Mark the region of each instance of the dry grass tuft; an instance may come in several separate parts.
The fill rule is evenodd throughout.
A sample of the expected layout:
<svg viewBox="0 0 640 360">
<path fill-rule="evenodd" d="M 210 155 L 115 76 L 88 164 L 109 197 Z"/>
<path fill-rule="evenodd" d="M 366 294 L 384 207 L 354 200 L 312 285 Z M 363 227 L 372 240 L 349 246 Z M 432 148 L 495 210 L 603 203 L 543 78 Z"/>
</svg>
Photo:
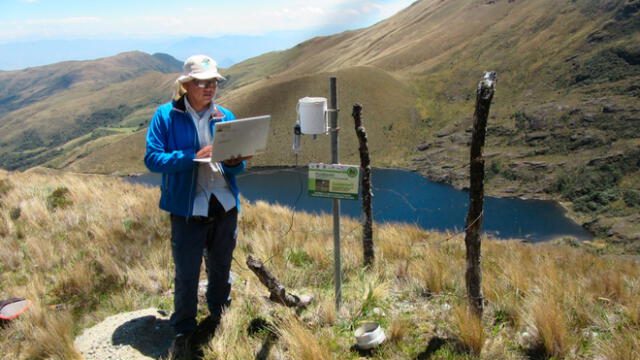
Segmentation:
<svg viewBox="0 0 640 360">
<path fill-rule="evenodd" d="M 74 324 L 72 316 L 67 313 L 52 313 L 47 309 L 36 303 L 29 311 L 26 316 L 26 320 L 19 325 L 17 331 L 30 335 L 24 347 L 24 353 L 15 358 L 38 359 L 75 360 L 83 359 L 73 346 L 73 332 Z"/>
<path fill-rule="evenodd" d="M 205 358 L 238 360 L 251 359 L 255 358 L 255 346 L 251 338 L 247 336 L 247 328 L 249 325 L 250 319 L 247 313 L 243 311 L 239 311 L 238 308 L 231 308 L 223 317 L 220 325 L 216 332 L 216 336 L 212 340 L 205 348 L 204 354 Z"/>
<path fill-rule="evenodd" d="M 321 344 L 313 331 L 309 329 L 294 316 L 289 316 L 284 318 L 277 323 L 276 330 L 280 336 L 281 341 L 288 351 L 288 358 L 298 360 L 328 360 L 333 358 L 332 354 Z"/>
<path fill-rule="evenodd" d="M 454 326 L 456 330 L 456 334 L 458 339 L 464 348 L 470 353 L 477 356 L 481 354 L 485 341 L 486 337 L 481 318 L 472 313 L 466 304 L 464 305 L 459 305 L 454 308 L 453 315 Z"/>
<path fill-rule="evenodd" d="M 401 343 L 404 338 L 408 335 L 409 331 L 410 321 L 403 317 L 394 317 L 390 323 L 386 333 L 388 341 L 395 343 Z"/>
<path fill-rule="evenodd" d="M 589 285 L 590 287 L 589 291 L 596 296 L 596 300 L 599 298 L 603 298 L 612 301 L 619 301 L 627 297 L 624 275 L 623 273 L 617 271 L 603 270 L 598 278 L 592 278 Z"/>
<path fill-rule="evenodd" d="M 456 279 L 455 274 L 460 273 L 453 268 L 460 263 L 453 260 L 447 256 L 448 254 L 440 249 L 429 246 L 423 248 L 419 251 L 420 257 L 409 266 L 409 273 L 412 278 L 416 279 L 418 285 L 423 287 L 428 293 L 437 294 L 453 290 Z"/>
<path fill-rule="evenodd" d="M 77 303 L 86 301 L 91 297 L 97 285 L 96 281 L 97 275 L 91 264 L 83 262 L 78 262 L 58 277 L 58 281 L 54 284 L 50 292 L 55 299 L 61 302 L 68 301 L 72 301 Z"/>
<path fill-rule="evenodd" d="M 624 311 L 628 319 L 631 326 L 635 328 L 640 329 L 640 299 L 637 295 L 630 297 L 627 303 L 624 307 Z M 637 292 L 634 294 L 638 294 Z"/>
<path fill-rule="evenodd" d="M 337 319 L 337 315 L 335 303 L 335 300 L 330 297 L 325 297 L 320 300 L 317 309 L 315 317 L 318 321 L 319 326 L 330 326 L 335 324 Z"/>
<path fill-rule="evenodd" d="M 608 339 L 601 341 L 598 346 L 598 352 L 601 358 L 609 360 L 635 360 L 640 359 L 640 337 L 638 334 L 638 330 L 627 330 L 617 331 Z"/>
<path fill-rule="evenodd" d="M 364 314 L 368 313 L 375 308 L 383 305 L 385 300 L 389 295 L 389 283 L 385 281 L 382 277 L 374 275 L 372 278 L 366 279 L 363 281 L 364 286 L 362 290 L 362 310 Z"/>
<path fill-rule="evenodd" d="M 533 324 L 538 341 L 548 355 L 560 358 L 566 357 L 570 353 L 571 341 L 567 321 L 560 305 L 543 294 L 536 298 L 531 306 L 531 315 L 533 320 Z"/>
</svg>

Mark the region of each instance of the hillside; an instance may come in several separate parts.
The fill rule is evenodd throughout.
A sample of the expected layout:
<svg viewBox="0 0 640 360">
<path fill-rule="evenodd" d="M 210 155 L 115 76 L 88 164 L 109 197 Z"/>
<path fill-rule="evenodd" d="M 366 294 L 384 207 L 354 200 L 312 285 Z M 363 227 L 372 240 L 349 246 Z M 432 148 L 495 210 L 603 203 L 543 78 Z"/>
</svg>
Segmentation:
<svg viewBox="0 0 640 360">
<path fill-rule="evenodd" d="M 340 113 L 340 158 L 343 163 L 357 163 L 357 142 L 351 126 L 351 106 L 356 102 L 364 104 L 364 124 L 369 134 L 373 165 L 416 169 L 429 178 L 465 189 L 468 183 L 468 145 L 476 85 L 485 69 L 498 72 L 497 92 L 492 106 L 485 152 L 487 160 L 487 192 L 494 195 L 558 199 L 567 205 L 573 217 L 598 236 L 637 247 L 640 242 L 640 103 L 640 0 L 420 0 L 392 17 L 370 27 L 326 37 L 313 38 L 285 51 L 267 53 L 222 71 L 229 79 L 219 97 L 219 101 L 240 116 L 270 113 L 274 119 L 268 152 L 254 159 L 255 165 L 287 165 L 297 161 L 290 150 L 297 99 L 306 96 L 328 96 L 328 76 L 337 76 Z M 110 114 L 93 113 L 92 133 L 84 130 L 52 142 L 65 147 L 58 154 L 44 148 L 41 139 L 18 126 L 5 126 L 7 116 L 0 117 L 0 151 L 6 154 L 4 168 L 23 168 L 48 161 L 48 166 L 91 172 L 121 173 L 146 171 L 140 160 L 144 143 L 144 125 L 156 105 L 170 98 L 169 86 L 175 75 L 157 75 L 132 78 L 98 91 Z M 51 123 L 82 124 L 84 117 L 94 98 L 85 89 L 74 103 L 52 114 L 66 114 Z M 305 138 L 298 162 L 329 161 L 328 136 L 315 139 Z M 52 115 L 49 104 L 38 102 L 9 113 L 41 122 Z M 113 95 L 130 88 L 138 90 L 121 101 L 109 101 Z M 125 124 L 122 132 L 106 129 L 114 119 Z M 152 77 L 157 82 L 149 86 Z"/>
<path fill-rule="evenodd" d="M 477 83 L 484 70 L 498 71 L 498 84 L 490 119 L 486 147 L 488 192 L 495 195 L 552 198 L 566 202 L 575 218 L 599 236 L 626 242 L 640 242 L 640 151 L 640 88 L 640 2 L 623 0 L 437 1 L 421 0 L 394 16 L 369 28 L 310 40 L 284 52 L 267 54 L 230 68 L 230 99 L 236 92 L 245 95 L 258 87 L 267 88 L 281 79 L 308 77 L 309 73 L 322 74 L 335 73 L 358 67 L 375 68 L 409 87 L 413 109 L 405 115 L 381 116 L 375 103 L 365 107 L 365 126 L 370 131 L 405 140 L 387 142 L 386 151 L 373 152 L 374 164 L 401 166 L 418 169 L 428 178 L 463 188 L 468 186 L 468 144 Z M 398 103 L 397 92 L 383 86 L 356 101 L 363 102 L 382 93 L 388 107 Z M 345 148 L 356 150 L 355 137 L 347 135 Z M 410 125 L 408 135 L 402 128 L 389 130 L 389 123 Z M 350 123 L 349 111 L 342 111 L 341 124 Z M 353 102 L 345 99 L 340 108 L 349 110 Z M 391 147 L 395 162 L 386 156 Z M 351 82 L 345 81 L 342 88 L 350 88 Z M 296 96 L 292 95 L 289 103 L 295 103 Z M 345 162 L 355 160 L 345 155 Z M 290 120 L 291 115 L 278 113 Z"/>
<path fill-rule="evenodd" d="M 389 161 L 385 151 L 374 153 L 373 162 L 379 165 L 398 165 L 417 169 L 428 178 L 463 188 L 468 186 L 468 145 L 476 85 L 484 70 L 498 71 L 498 85 L 489 123 L 486 149 L 488 192 L 495 195 L 552 198 L 566 202 L 575 218 L 599 236 L 626 243 L 640 243 L 640 166 L 639 160 L 640 98 L 640 1 L 569 1 L 543 0 L 521 1 L 422 1 L 417 2 L 395 16 L 366 29 L 310 40 L 284 52 L 267 54 L 230 68 L 232 92 L 245 93 L 256 87 L 265 86 L 282 78 L 301 77 L 309 72 L 324 73 L 365 66 L 385 72 L 410 88 L 414 108 L 407 117 L 379 117 L 376 105 L 365 107 L 365 125 L 370 132 L 382 131 L 390 123 L 410 123 L 411 133 L 393 145 L 396 162 Z M 389 98 L 388 104 L 396 103 L 395 91 L 377 90 Z M 355 139 L 350 136 L 346 147 L 355 150 Z M 342 112 L 341 123 L 349 122 L 348 113 Z"/>
<path fill-rule="evenodd" d="M 0 150 L 4 155 L 0 161 L 0 166 L 9 169 L 22 169 L 41 164 L 67 151 L 70 142 L 75 141 L 75 146 L 105 134 L 93 132 L 103 128 L 130 128 L 136 130 L 147 122 L 153 107 L 165 101 L 166 93 L 170 88 L 174 76 L 164 77 L 164 74 L 181 72 L 181 64 L 171 57 L 159 54 L 153 56 L 138 52 L 132 52 L 93 61 L 75 62 L 66 62 L 40 67 L 0 73 Z"/>
<path fill-rule="evenodd" d="M 516 240 L 496 240 L 488 238 L 483 241 L 483 287 L 486 300 L 484 316 L 480 322 L 466 311 L 466 292 L 464 284 L 465 253 L 463 235 L 431 232 L 408 225 L 376 224 L 374 230 L 376 263 L 368 270 L 362 268 L 361 224 L 351 218 L 341 221 L 343 286 L 341 308 L 335 311 L 331 217 L 291 212 L 290 208 L 245 202 L 239 219 L 238 242 L 231 271 L 237 275 L 232 290 L 233 301 L 215 336 L 205 349 L 203 359 L 259 359 L 308 360 L 337 359 L 543 359 L 637 359 L 640 354 L 640 298 L 640 263 L 632 258 L 598 255 L 595 244 L 570 242 L 529 244 Z M 110 348 L 114 358 L 133 360 L 158 357 L 156 350 L 138 341 L 150 333 L 157 334 L 153 344 L 166 349 L 171 336 L 157 331 L 168 327 L 165 317 L 154 322 L 147 315 L 112 326 L 98 352 L 80 354 L 73 341 L 90 327 L 115 314 L 156 307 L 166 314 L 172 311 L 173 270 L 171 257 L 169 216 L 158 209 L 159 189 L 128 184 L 114 177 L 79 174 L 36 168 L 23 172 L 0 171 L 0 298 L 25 297 L 34 303 L 22 317 L 0 327 L 0 359 L 96 359 Z M 296 312 L 268 300 L 268 292 L 244 263 L 249 253 L 265 261 L 271 271 L 293 295 L 311 294 L 315 298 L 307 309 Z M 359 351 L 355 346 L 354 330 L 366 321 L 380 322 L 388 339 L 375 351 Z M 136 357 L 120 357 L 126 352 Z M 199 307 L 207 308 L 202 298 Z"/>
</svg>

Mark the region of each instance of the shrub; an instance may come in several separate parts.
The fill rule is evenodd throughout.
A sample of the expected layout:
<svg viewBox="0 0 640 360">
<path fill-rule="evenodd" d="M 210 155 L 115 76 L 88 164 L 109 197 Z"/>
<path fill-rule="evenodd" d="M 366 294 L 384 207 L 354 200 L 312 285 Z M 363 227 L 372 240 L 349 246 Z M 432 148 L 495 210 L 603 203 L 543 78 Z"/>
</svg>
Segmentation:
<svg viewBox="0 0 640 360">
<path fill-rule="evenodd" d="M 578 85 L 585 85 L 596 84 L 604 82 L 612 82 L 638 75 L 640 70 L 633 64 L 633 53 L 625 49 L 613 48 L 602 51 L 594 56 L 585 61 L 575 75 L 573 80 L 573 84 Z"/>
<path fill-rule="evenodd" d="M 11 183 L 10 183 L 5 179 L 0 179 L 0 199 L 10 191 L 13 187 Z"/>
<path fill-rule="evenodd" d="M 622 197 L 628 206 L 636 206 L 640 201 L 640 193 L 636 190 L 630 190 L 622 192 L 617 188 L 622 178 L 627 174 L 637 170 L 639 166 L 637 160 L 640 153 L 634 152 L 612 158 L 600 160 L 600 164 L 582 167 L 566 172 L 558 177 L 551 190 L 558 192 L 566 199 L 574 202 L 574 210 L 581 212 L 593 212 L 602 210 L 611 203 Z"/>
<path fill-rule="evenodd" d="M 21 214 L 21 210 L 20 207 L 15 207 L 10 209 L 9 215 L 12 220 L 16 220 L 20 218 Z"/>
<path fill-rule="evenodd" d="M 640 191 L 638 190 L 631 189 L 627 189 L 623 191 L 622 197 L 625 203 L 628 207 L 640 207 Z"/>
<path fill-rule="evenodd" d="M 54 190 L 47 198 L 47 205 L 50 210 L 63 209 L 69 206 L 73 203 L 69 198 L 70 193 L 68 188 L 64 187 L 59 187 Z"/>
<path fill-rule="evenodd" d="M 518 174 L 508 168 L 504 167 L 500 161 L 494 159 L 489 165 L 486 169 L 486 176 L 488 180 L 496 176 L 500 175 L 504 178 L 508 180 L 512 180 L 513 181 L 518 179 Z"/>
<path fill-rule="evenodd" d="M 313 259 L 303 250 L 293 250 L 287 254 L 287 260 L 297 267 L 303 267 L 307 265 L 309 265 L 313 263 Z"/>
<path fill-rule="evenodd" d="M 527 129 L 530 125 L 530 120 L 524 111 L 518 111 L 513 114 L 512 114 L 511 118 L 514 120 L 516 128 L 520 131 L 523 131 Z"/>
<path fill-rule="evenodd" d="M 574 210 L 582 212 L 596 212 L 604 210 L 609 204 L 619 199 L 621 194 L 615 189 L 606 189 L 608 190 L 593 192 L 588 194 L 580 197 L 574 200 Z"/>
</svg>

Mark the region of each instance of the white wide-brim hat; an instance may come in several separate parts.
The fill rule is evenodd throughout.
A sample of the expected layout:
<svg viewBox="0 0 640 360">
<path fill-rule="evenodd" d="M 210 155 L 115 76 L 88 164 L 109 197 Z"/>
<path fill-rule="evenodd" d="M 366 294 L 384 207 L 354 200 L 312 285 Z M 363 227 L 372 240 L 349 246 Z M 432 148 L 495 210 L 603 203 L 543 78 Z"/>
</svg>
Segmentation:
<svg viewBox="0 0 640 360">
<path fill-rule="evenodd" d="M 218 71 L 216 61 L 205 55 L 194 55 L 185 60 L 182 73 L 175 82 L 181 84 L 190 81 L 194 79 L 201 80 L 216 79 L 222 81 L 227 80 Z"/>
</svg>

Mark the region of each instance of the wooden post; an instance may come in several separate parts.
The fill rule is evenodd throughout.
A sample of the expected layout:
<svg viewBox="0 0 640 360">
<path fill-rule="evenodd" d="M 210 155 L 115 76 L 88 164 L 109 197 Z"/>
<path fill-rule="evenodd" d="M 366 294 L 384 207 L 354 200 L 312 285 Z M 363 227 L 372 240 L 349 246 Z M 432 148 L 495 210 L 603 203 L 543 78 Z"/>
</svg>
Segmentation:
<svg viewBox="0 0 640 360">
<path fill-rule="evenodd" d="M 332 199 L 333 209 L 334 254 L 334 272 L 335 294 L 335 304 L 337 313 L 340 309 L 342 295 L 341 253 L 340 228 L 340 218 L 341 208 L 339 199 Z M 329 87 L 330 89 L 330 103 L 331 109 L 328 109 L 330 113 L 331 151 L 331 164 L 339 164 L 338 117 L 338 112 L 337 81 L 336 77 L 330 77 Z"/>
<path fill-rule="evenodd" d="M 366 131 L 362 124 L 361 116 L 362 104 L 354 104 L 352 115 L 354 119 L 355 129 L 359 142 L 359 150 L 361 162 L 361 168 L 363 173 L 362 178 L 362 206 L 364 215 L 363 228 L 363 239 L 364 267 L 373 265 L 375 257 L 374 252 L 372 223 L 372 199 L 373 195 L 371 183 L 371 172 L 370 157 L 368 148 Z"/>
<path fill-rule="evenodd" d="M 482 226 L 484 194 L 483 184 L 484 180 L 484 161 L 482 150 L 485 142 L 486 128 L 488 115 L 495 89 L 496 77 L 496 72 L 486 72 L 477 89 L 475 110 L 473 120 L 473 129 L 470 153 L 470 200 L 468 214 L 466 220 L 466 234 L 465 238 L 466 252 L 466 268 L 465 279 L 470 307 L 474 314 L 481 317 L 483 312 L 482 275 L 481 262 L 481 246 L 480 231 Z"/>
</svg>

